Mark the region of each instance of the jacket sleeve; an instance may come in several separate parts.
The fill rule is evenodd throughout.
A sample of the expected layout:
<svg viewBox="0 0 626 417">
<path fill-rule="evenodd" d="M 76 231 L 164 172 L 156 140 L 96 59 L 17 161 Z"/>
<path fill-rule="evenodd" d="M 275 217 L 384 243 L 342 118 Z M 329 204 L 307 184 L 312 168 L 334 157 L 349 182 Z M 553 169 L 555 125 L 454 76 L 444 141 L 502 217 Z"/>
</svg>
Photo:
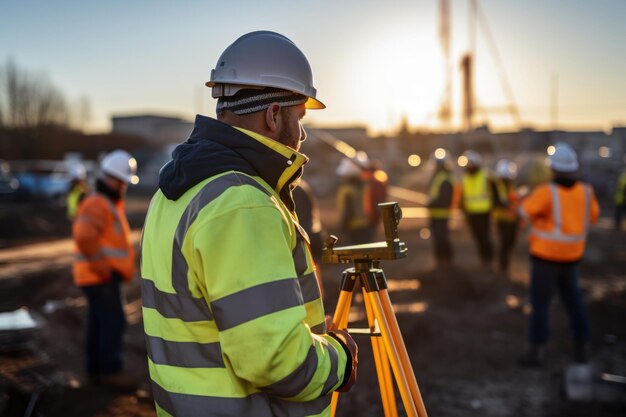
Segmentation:
<svg viewBox="0 0 626 417">
<path fill-rule="evenodd" d="M 538 187 L 526 198 L 522 202 L 519 210 L 521 217 L 532 222 L 537 219 L 545 217 L 549 215 L 551 208 L 551 200 L 550 191 L 548 187 L 544 185 Z"/>
<path fill-rule="evenodd" d="M 100 251 L 101 247 L 99 238 L 106 225 L 106 213 L 98 202 L 93 198 L 88 198 L 81 205 L 72 226 L 73 237 L 78 249 L 85 257 L 90 258 L 95 256 Z"/>
<path fill-rule="evenodd" d="M 306 312 L 301 289 L 295 269 L 290 243 L 291 237 L 288 218 L 275 205 L 238 208 L 206 222 L 196 234 L 193 252 L 201 269 L 195 273 L 207 290 L 207 298 L 217 326 L 223 356 L 231 365 L 238 378 L 271 395 L 297 401 L 309 401 L 324 395 L 340 386 L 344 378 L 347 357 L 340 343 L 327 334 L 315 335 L 305 322 Z"/>
</svg>

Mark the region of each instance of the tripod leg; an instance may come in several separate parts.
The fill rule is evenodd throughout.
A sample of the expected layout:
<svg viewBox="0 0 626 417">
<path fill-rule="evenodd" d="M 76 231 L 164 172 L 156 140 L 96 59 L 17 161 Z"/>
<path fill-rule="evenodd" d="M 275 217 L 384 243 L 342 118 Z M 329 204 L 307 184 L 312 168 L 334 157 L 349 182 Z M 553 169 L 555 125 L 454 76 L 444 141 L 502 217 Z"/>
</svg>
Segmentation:
<svg viewBox="0 0 626 417">
<path fill-rule="evenodd" d="M 367 292 L 365 296 L 369 297 L 376 318 L 379 324 L 387 352 L 400 394 L 408 417 L 426 417 L 426 415 L 420 416 L 418 415 L 415 402 L 412 396 L 412 391 L 409 385 L 405 369 L 402 365 L 398 352 L 394 338 L 390 329 L 390 324 L 384 312 L 379 293 L 383 291 L 375 292 Z"/>
<path fill-rule="evenodd" d="M 401 365 L 405 372 L 412 397 L 414 400 L 418 413 L 420 417 L 428 417 L 415 376 L 397 320 L 387 291 L 382 289 L 378 292 L 384 314 L 387 320 L 393 341 L 397 349 Z"/>
<path fill-rule="evenodd" d="M 352 297 L 353 292 L 341 290 L 333 318 L 333 325 L 340 329 L 346 329 L 348 324 L 348 320 L 350 309 Z M 334 417 L 336 412 L 339 397 L 339 393 L 335 391 L 332 394 L 331 399 L 331 403 L 330 416 Z"/>
<path fill-rule="evenodd" d="M 398 416 L 397 406 L 396 402 L 388 356 L 387 356 L 383 341 L 380 337 L 371 336 L 372 347 L 375 363 L 381 397 L 385 417 Z M 376 326 L 376 321 L 369 297 L 364 297 L 364 301 L 369 327 L 372 332 Z"/>
</svg>

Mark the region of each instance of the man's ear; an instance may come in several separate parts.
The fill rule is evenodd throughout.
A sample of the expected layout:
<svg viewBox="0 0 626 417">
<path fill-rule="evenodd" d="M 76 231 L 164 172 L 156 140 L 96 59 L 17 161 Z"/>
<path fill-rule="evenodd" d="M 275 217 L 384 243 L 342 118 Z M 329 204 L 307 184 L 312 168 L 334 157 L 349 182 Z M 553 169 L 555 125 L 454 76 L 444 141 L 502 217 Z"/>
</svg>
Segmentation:
<svg viewBox="0 0 626 417">
<path fill-rule="evenodd" d="M 281 119 L 280 115 L 281 107 L 278 103 L 272 103 L 266 110 L 265 115 L 266 123 L 268 130 L 272 133 L 276 133 L 280 131 L 280 127 Z"/>
</svg>

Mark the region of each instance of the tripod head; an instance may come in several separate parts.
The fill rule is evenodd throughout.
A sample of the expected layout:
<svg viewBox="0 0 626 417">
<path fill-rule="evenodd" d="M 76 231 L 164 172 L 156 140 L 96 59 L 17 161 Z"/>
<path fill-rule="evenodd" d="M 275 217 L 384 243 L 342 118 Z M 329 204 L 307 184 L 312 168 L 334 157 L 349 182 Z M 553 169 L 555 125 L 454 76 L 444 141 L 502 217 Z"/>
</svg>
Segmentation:
<svg viewBox="0 0 626 417">
<path fill-rule="evenodd" d="M 331 234 L 325 243 L 322 261 L 325 263 L 358 263 L 360 264 L 365 263 L 369 264 L 381 260 L 393 260 L 405 257 L 407 249 L 404 242 L 400 241 L 398 235 L 398 225 L 402 216 L 402 212 L 397 202 L 387 202 L 378 204 L 381 211 L 385 235 L 385 241 L 348 246 L 338 247 L 333 247 L 339 238 Z"/>
</svg>

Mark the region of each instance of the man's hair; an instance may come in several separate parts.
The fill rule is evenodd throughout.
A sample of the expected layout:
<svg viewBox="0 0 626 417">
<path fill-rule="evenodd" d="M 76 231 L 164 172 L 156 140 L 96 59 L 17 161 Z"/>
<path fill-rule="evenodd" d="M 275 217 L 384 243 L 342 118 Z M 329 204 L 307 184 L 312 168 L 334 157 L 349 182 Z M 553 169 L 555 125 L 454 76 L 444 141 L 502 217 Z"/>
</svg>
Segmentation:
<svg viewBox="0 0 626 417">
<path fill-rule="evenodd" d="M 308 98 L 303 95 L 289 91 L 275 88 L 267 88 L 263 89 L 245 89 L 238 91 L 235 95 L 227 97 L 220 97 L 217 104 L 216 111 L 218 118 L 224 110 L 229 110 L 238 115 L 243 115 L 253 113 L 267 109 L 273 103 L 278 103 L 284 106 L 292 106 L 302 104 L 306 102 Z"/>
</svg>

